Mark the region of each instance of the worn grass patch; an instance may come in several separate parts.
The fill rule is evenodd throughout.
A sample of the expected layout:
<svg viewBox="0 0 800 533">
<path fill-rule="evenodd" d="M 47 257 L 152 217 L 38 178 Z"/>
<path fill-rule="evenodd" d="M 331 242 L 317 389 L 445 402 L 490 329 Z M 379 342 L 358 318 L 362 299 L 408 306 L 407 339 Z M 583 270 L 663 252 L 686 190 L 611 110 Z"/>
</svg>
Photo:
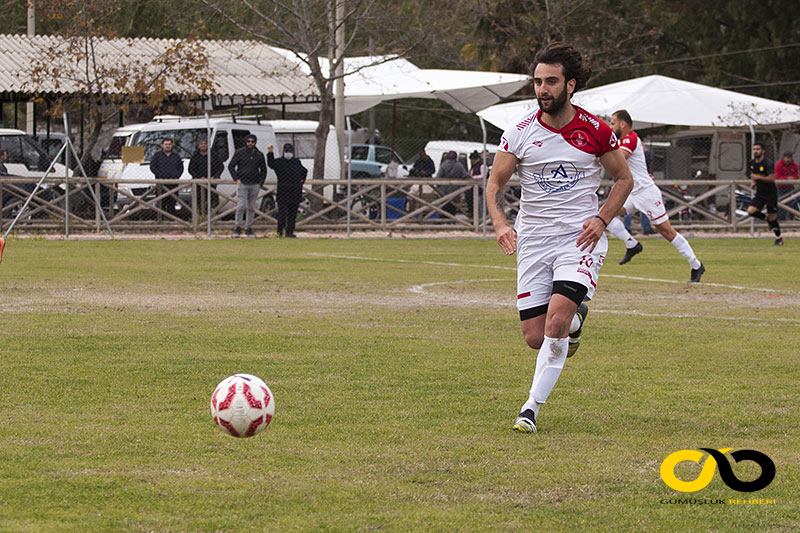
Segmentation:
<svg viewBox="0 0 800 533">
<path fill-rule="evenodd" d="M 541 416 L 539 435 L 517 435 L 509 429 L 530 385 L 536 354 L 523 344 L 516 313 L 514 259 L 505 257 L 492 240 L 273 240 L 65 242 L 11 241 L 0 269 L 0 531 L 21 531 L 444 530 L 532 530 L 791 531 L 800 528 L 799 402 L 800 270 L 792 243 L 776 250 L 767 239 L 694 240 L 692 244 L 708 269 L 700 285 L 688 286 L 689 266 L 667 242 L 647 239 L 644 252 L 623 268 L 616 264 L 624 248 L 613 240 L 578 355 L 570 360 Z M 670 490 L 659 478 L 660 461 L 674 451 L 703 447 L 753 448 L 771 456 L 778 470 L 772 485 L 751 495 L 728 489 L 717 474 L 707 488 L 689 495 Z M 268 430 L 253 439 L 236 440 L 215 429 L 208 413 L 208 398 L 219 380 L 238 371 L 256 374 L 268 382 L 276 397 L 276 417 Z M 769 505 L 701 505 L 660 503 L 673 499 L 774 499 Z M 759 476 L 753 465 L 733 466 L 743 480 Z M 684 463 L 677 474 L 691 480 L 700 470 Z"/>
</svg>

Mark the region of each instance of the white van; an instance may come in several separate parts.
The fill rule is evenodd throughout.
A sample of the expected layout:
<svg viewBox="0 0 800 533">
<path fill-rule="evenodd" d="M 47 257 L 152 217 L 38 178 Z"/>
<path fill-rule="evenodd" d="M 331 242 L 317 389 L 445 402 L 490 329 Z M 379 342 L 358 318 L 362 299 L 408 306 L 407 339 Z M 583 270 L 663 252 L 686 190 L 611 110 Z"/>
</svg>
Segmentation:
<svg viewBox="0 0 800 533">
<path fill-rule="evenodd" d="M 319 122 L 308 120 L 267 120 L 262 123 L 270 124 L 274 130 L 276 141 L 274 152 L 276 157 L 282 157 L 283 147 L 287 142 L 294 145 L 294 157 L 300 159 L 303 165 L 308 171 L 308 179 L 312 179 L 316 146 L 316 130 Z M 324 179 L 341 179 L 341 170 L 337 138 L 335 128 L 331 125 L 327 136 L 325 156 Z M 328 200 L 333 199 L 334 186 L 324 188 L 323 194 Z"/>
<path fill-rule="evenodd" d="M 15 129 L 0 129 L 0 149 L 7 151 L 7 159 L 4 163 L 10 176 L 41 178 L 44 171 L 46 171 L 52 159 L 34 140 L 23 131 Z M 62 164 L 56 163 L 51 171 L 51 177 L 64 177 L 66 168 Z M 73 175 L 71 170 L 68 175 Z"/>
<path fill-rule="evenodd" d="M 103 150 L 101 157 L 101 162 L 98 171 L 98 177 L 109 179 L 116 179 L 122 171 L 124 167 L 122 160 L 122 147 L 128 144 L 133 134 L 141 130 L 144 124 L 135 124 L 120 127 L 114 132 L 107 148 Z"/>
<path fill-rule="evenodd" d="M 120 183 L 118 188 L 137 196 L 147 193 L 152 187 L 145 182 L 155 179 L 149 167 L 152 156 L 161 149 L 162 142 L 166 137 L 173 141 L 174 149 L 184 160 L 184 171 L 181 179 L 191 179 L 188 169 L 189 160 L 196 150 L 198 142 L 207 138 L 207 124 L 211 125 L 211 150 L 225 164 L 221 179 L 230 181 L 230 184 L 220 184 L 216 190 L 229 197 L 234 196 L 237 189 L 228 168 L 228 164 L 235 151 L 245 145 L 246 138 L 251 134 L 257 136 L 257 148 L 266 155 L 268 145 L 278 146 L 272 126 L 265 121 L 235 119 L 230 117 L 209 119 L 192 117 L 166 117 L 143 125 L 140 130 L 134 133 L 127 146 L 142 146 L 144 150 L 144 163 L 128 163 L 119 175 L 119 180 L 135 180 L 139 183 Z M 119 195 L 118 204 L 122 205 L 131 201 L 123 195 Z M 273 181 L 276 179 L 274 172 L 270 168 L 266 178 Z M 187 188 L 180 193 L 183 198 L 192 192 Z M 220 196 L 220 206 L 227 201 Z"/>
<path fill-rule="evenodd" d="M 484 149 L 484 143 L 475 142 L 450 140 L 437 140 L 433 141 L 429 141 L 424 148 L 426 153 L 433 161 L 437 172 L 448 151 L 455 151 L 458 155 L 457 159 L 461 162 L 468 171 L 470 167 L 469 156 L 472 152 L 482 153 Z M 485 147 L 488 154 L 487 164 L 490 169 L 497 149 L 497 145 L 492 143 L 487 143 Z"/>
</svg>

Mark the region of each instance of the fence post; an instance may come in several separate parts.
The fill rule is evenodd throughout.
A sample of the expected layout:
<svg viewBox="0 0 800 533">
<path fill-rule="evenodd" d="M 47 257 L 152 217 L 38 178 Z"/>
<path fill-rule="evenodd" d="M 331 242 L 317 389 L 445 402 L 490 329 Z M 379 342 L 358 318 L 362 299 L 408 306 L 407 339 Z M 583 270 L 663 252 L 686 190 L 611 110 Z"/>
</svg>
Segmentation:
<svg viewBox="0 0 800 533">
<path fill-rule="evenodd" d="M 198 230 L 198 210 L 197 206 L 198 202 L 198 198 L 197 185 L 196 180 L 191 180 L 191 206 L 192 212 L 191 216 L 192 224 L 192 231 L 196 234 Z M 210 161 L 210 153 L 208 158 Z"/>
<path fill-rule="evenodd" d="M 386 230 L 386 211 L 387 207 L 386 190 L 386 185 L 382 182 L 380 186 L 381 196 L 381 204 L 380 208 L 381 218 L 381 229 Z"/>
<path fill-rule="evenodd" d="M 102 199 L 100 195 L 101 189 L 99 181 L 95 181 L 95 183 L 89 186 L 93 186 L 95 190 L 95 197 L 98 198 L 100 205 L 95 205 L 95 217 L 96 231 L 99 232 L 100 230 L 100 219 L 101 221 L 100 211 L 102 208 Z"/>
</svg>

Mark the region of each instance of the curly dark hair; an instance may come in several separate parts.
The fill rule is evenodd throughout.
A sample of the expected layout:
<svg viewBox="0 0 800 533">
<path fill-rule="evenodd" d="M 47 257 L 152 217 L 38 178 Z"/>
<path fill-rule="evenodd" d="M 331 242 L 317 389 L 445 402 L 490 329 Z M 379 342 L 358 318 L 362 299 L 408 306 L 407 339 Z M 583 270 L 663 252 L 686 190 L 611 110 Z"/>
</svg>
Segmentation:
<svg viewBox="0 0 800 533">
<path fill-rule="evenodd" d="M 551 65 L 560 64 L 566 80 L 575 79 L 576 83 L 574 91 L 576 92 L 585 87 L 591 75 L 591 69 L 588 63 L 588 58 L 585 62 L 581 53 L 570 44 L 564 42 L 556 41 L 551 43 L 536 54 L 531 74 L 535 71 L 537 65 L 540 63 Z"/>
</svg>

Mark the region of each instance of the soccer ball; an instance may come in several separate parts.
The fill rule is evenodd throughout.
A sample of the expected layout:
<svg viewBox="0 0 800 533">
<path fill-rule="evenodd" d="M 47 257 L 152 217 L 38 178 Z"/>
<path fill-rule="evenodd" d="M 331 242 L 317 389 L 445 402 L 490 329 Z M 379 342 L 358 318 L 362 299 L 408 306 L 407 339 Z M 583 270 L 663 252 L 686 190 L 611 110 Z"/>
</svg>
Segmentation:
<svg viewBox="0 0 800 533">
<path fill-rule="evenodd" d="M 218 384 L 211 397 L 210 405 L 212 418 L 219 429 L 232 436 L 241 438 L 254 436 L 264 430 L 271 422 L 275 407 L 274 397 L 268 386 L 259 378 L 253 375 L 245 374 L 237 374 L 228 377 Z"/>
</svg>

